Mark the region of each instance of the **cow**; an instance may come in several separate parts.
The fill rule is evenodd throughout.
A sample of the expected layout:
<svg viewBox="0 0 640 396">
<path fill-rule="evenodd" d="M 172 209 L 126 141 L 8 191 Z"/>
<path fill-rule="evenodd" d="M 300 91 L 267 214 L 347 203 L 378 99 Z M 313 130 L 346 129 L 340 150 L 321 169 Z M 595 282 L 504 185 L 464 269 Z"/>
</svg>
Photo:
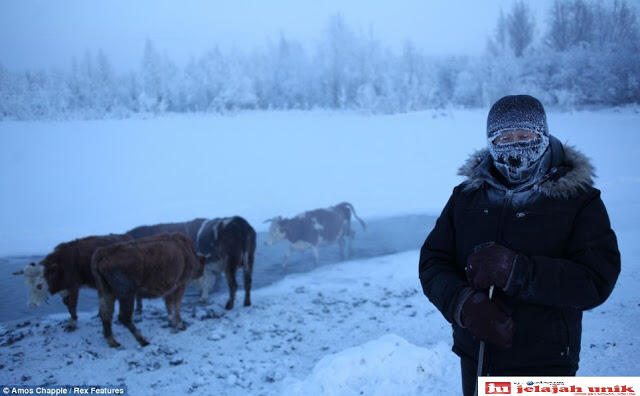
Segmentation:
<svg viewBox="0 0 640 396">
<path fill-rule="evenodd" d="M 244 306 L 251 306 L 250 294 L 252 281 L 252 275 L 256 245 L 256 233 L 252 226 L 243 218 L 238 216 L 210 219 L 203 223 L 197 235 L 197 251 L 206 256 L 209 267 L 218 272 L 224 271 L 228 283 L 229 297 L 224 309 L 230 310 L 234 307 L 235 296 L 238 286 L 236 279 L 237 269 L 241 267 L 243 271 L 245 293 Z M 206 302 L 210 285 L 209 278 L 209 271 L 206 270 L 203 277 L 199 282 L 202 289 L 201 301 Z"/>
<path fill-rule="evenodd" d="M 183 330 L 185 326 L 180 315 L 180 311 L 183 295 L 189 281 L 202 276 L 206 257 L 197 255 L 192 241 L 180 232 L 153 236 L 100 248 L 95 251 L 91 261 L 91 268 L 98 290 L 100 306 L 99 314 L 102 321 L 104 336 L 112 348 L 121 346 L 113 336 L 111 326 L 115 299 L 120 303 L 119 321 L 129 329 L 141 346 L 150 344 L 135 326 L 132 320 L 135 295 L 145 298 L 156 298 L 163 297 L 170 323 L 175 330 Z"/>
<path fill-rule="evenodd" d="M 286 240 L 289 244 L 283 263 L 283 269 L 293 251 L 311 249 L 316 265 L 318 261 L 318 246 L 322 243 L 330 244 L 338 241 L 340 248 L 341 259 L 345 259 L 345 244 L 348 244 L 348 254 L 351 255 L 352 242 L 356 234 L 351 228 L 351 214 L 359 221 L 363 230 L 367 230 L 364 221 L 357 216 L 352 204 L 344 202 L 328 208 L 316 209 L 302 213 L 290 219 L 283 218 L 279 216 L 266 220 L 265 223 L 271 223 L 265 245 L 269 246 Z"/>
<path fill-rule="evenodd" d="M 34 262 L 28 263 L 24 269 L 14 273 L 14 275 L 24 275 L 28 291 L 28 305 L 33 308 L 37 307 L 43 302 L 48 301 L 49 296 L 59 293 L 70 314 L 71 318 L 65 327 L 65 331 L 74 331 L 77 326 L 77 306 L 80 287 L 84 286 L 95 289 L 96 284 L 91 271 L 91 258 L 96 249 L 116 243 L 133 240 L 129 235 L 111 234 L 103 236 L 91 236 L 60 244 L 38 264 Z M 140 307 L 140 300 L 137 301 Z"/>
</svg>

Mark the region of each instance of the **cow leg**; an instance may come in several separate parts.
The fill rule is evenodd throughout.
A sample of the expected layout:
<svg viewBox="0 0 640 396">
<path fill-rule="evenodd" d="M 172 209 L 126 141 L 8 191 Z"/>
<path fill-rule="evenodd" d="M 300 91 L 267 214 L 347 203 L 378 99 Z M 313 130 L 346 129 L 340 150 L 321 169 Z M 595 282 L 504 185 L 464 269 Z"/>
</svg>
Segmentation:
<svg viewBox="0 0 640 396">
<path fill-rule="evenodd" d="M 172 299 L 173 295 L 172 296 L 171 294 L 164 297 L 165 307 L 167 312 L 167 316 L 170 323 L 172 322 L 174 306 L 174 303 Z"/>
<path fill-rule="evenodd" d="M 227 256 L 223 258 L 224 262 L 225 274 L 227 279 L 229 291 L 229 298 L 225 306 L 225 310 L 231 310 L 234 305 L 235 296 L 237 289 L 236 273 L 237 269 L 236 257 L 230 258 Z"/>
<path fill-rule="evenodd" d="M 210 272 L 206 266 L 208 264 L 205 264 L 205 266 L 202 277 L 198 278 L 198 280 L 197 281 L 201 289 L 201 292 L 200 301 L 203 305 L 208 303 L 209 295 L 209 282 L 210 284 L 209 276 L 209 272 Z"/>
<path fill-rule="evenodd" d="M 289 244 L 282 264 L 283 270 L 284 270 L 288 261 L 294 250 L 294 248 L 292 244 Z"/>
<path fill-rule="evenodd" d="M 142 299 L 140 296 L 136 296 L 136 308 L 135 310 L 136 314 L 142 314 L 143 304 Z"/>
<path fill-rule="evenodd" d="M 141 346 L 145 346 L 150 343 L 144 338 L 139 330 L 134 325 L 132 320 L 135 300 L 135 297 L 132 293 L 119 299 L 120 307 L 119 317 L 119 321 L 129 329 Z"/>
<path fill-rule="evenodd" d="M 244 252 L 242 255 L 243 272 L 245 293 L 244 306 L 250 306 L 251 304 L 250 291 L 251 293 L 253 263 L 249 252 Z"/>
<path fill-rule="evenodd" d="M 110 347 L 119 347 L 120 345 L 114 338 L 112 332 L 112 323 L 115 300 L 115 296 L 111 293 L 107 291 L 101 291 L 99 298 L 99 314 L 101 318 L 103 327 L 103 332 L 104 336 L 107 340 Z"/>
<path fill-rule="evenodd" d="M 186 284 L 180 287 L 173 293 L 172 298 L 174 308 L 173 325 L 175 330 L 185 330 L 186 328 L 185 323 L 182 321 L 180 313 L 183 296 L 186 289 Z"/>
<path fill-rule="evenodd" d="M 79 291 L 78 287 L 74 289 L 68 289 L 66 296 L 62 299 L 68 310 L 71 316 L 69 323 L 65 326 L 64 330 L 68 332 L 73 331 L 77 328 L 77 306 Z"/>
<path fill-rule="evenodd" d="M 352 256 L 353 250 L 353 245 L 355 237 L 355 231 L 350 229 L 349 228 L 349 233 L 347 237 L 348 246 L 348 250 L 347 253 L 349 258 L 353 257 Z"/>
</svg>

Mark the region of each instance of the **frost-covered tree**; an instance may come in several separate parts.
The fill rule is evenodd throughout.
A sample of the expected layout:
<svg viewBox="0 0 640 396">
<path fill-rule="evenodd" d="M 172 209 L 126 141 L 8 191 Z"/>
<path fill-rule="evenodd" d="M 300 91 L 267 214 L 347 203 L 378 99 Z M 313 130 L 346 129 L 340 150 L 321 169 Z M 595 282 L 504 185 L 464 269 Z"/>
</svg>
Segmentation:
<svg viewBox="0 0 640 396">
<path fill-rule="evenodd" d="M 545 36 L 545 42 L 553 49 L 557 51 L 564 51 L 576 45 L 587 45 L 593 43 L 595 31 L 594 16 L 594 10 L 592 4 L 584 0 L 555 0 L 552 5 L 549 15 L 548 29 Z"/>
<path fill-rule="evenodd" d="M 410 41 L 396 53 L 375 35 L 372 26 L 366 31 L 352 29 L 340 15 L 331 16 L 318 42 L 304 44 L 284 35 L 252 51 L 222 51 L 216 47 L 178 67 L 150 41 L 146 42 L 138 70 L 120 74 L 114 70 L 106 53 L 88 51 L 71 62 L 67 70 L 15 71 L 0 67 L 0 119 L 121 117 L 140 112 L 225 112 L 240 109 L 310 109 L 314 108 L 359 109 L 368 113 L 388 113 L 458 106 L 472 107 L 487 106 L 501 96 L 518 92 L 530 92 L 548 104 L 569 107 L 588 105 L 622 105 L 640 102 L 640 38 L 637 6 L 626 0 L 559 0 L 552 3 L 543 27 L 543 41 L 535 42 L 533 34 L 535 23 L 531 12 L 523 1 L 514 2 L 511 8 L 497 16 L 495 32 L 488 38 L 486 55 L 469 57 L 427 57 Z"/>
<path fill-rule="evenodd" d="M 520 57 L 523 56 L 524 52 L 531 44 L 533 40 L 535 21 L 532 13 L 527 4 L 524 1 L 520 0 L 514 3 L 511 10 L 506 18 L 506 29 L 508 33 L 509 45 L 516 57 Z"/>
<path fill-rule="evenodd" d="M 503 55 L 506 51 L 509 45 L 509 33 L 508 29 L 507 20 L 502 9 L 501 8 L 494 32 L 493 36 L 488 38 L 487 49 L 491 54 L 495 56 L 499 56 Z"/>
<path fill-rule="evenodd" d="M 176 68 L 166 55 L 161 55 L 156 49 L 151 40 L 147 40 L 144 48 L 141 65 L 141 91 L 139 99 L 141 110 L 157 113 L 166 111 L 169 107 L 170 103 L 170 98 L 169 85 L 176 72 Z"/>
<path fill-rule="evenodd" d="M 321 81 L 323 94 L 322 103 L 334 108 L 345 108 L 347 103 L 350 78 L 353 72 L 353 64 L 352 59 L 355 40 L 354 34 L 347 26 L 343 18 L 339 13 L 330 17 L 329 23 L 326 28 L 326 39 L 317 50 L 314 63 L 322 68 L 321 75 Z"/>
</svg>

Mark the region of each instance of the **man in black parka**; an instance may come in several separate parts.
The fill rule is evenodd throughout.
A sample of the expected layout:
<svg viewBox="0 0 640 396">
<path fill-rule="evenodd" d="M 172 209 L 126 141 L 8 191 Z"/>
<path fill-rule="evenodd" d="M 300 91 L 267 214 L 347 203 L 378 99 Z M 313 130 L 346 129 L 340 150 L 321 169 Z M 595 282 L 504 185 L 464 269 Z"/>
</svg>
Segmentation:
<svg viewBox="0 0 640 396">
<path fill-rule="evenodd" d="M 486 343 L 481 375 L 545 375 L 562 376 L 575 375 L 578 368 L 582 327 L 582 312 L 603 303 L 611 293 L 620 271 L 620 257 L 616 239 L 598 189 L 593 187 L 594 170 L 587 157 L 572 146 L 565 145 L 549 134 L 543 105 L 529 95 L 505 96 L 492 106 L 487 121 L 488 147 L 473 154 L 458 172 L 467 179 L 456 187 L 421 250 L 419 274 L 424 293 L 453 326 L 453 350 L 461 359 L 463 390 L 465 396 L 474 394 L 480 340 Z M 490 300 L 489 289 L 492 285 L 493 295 Z"/>
</svg>

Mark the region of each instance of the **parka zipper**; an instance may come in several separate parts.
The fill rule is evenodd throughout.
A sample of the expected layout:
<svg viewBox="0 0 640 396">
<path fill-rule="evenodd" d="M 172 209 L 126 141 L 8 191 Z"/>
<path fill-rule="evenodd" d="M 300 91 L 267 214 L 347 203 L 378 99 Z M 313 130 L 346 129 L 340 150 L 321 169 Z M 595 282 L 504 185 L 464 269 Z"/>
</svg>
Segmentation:
<svg viewBox="0 0 640 396">
<path fill-rule="evenodd" d="M 505 195 L 499 219 L 498 228 L 496 238 L 496 242 L 501 243 L 502 239 L 504 225 L 507 209 L 511 202 L 515 191 L 510 189 L 505 190 Z M 489 377 L 491 368 L 488 359 L 489 356 L 487 352 L 488 348 L 485 347 L 484 359 L 485 373 Z M 567 338 L 567 344 L 566 351 L 562 352 L 567 354 L 568 356 L 570 352 L 568 330 L 568 326 L 565 319 L 562 313 L 562 320 L 565 327 Z M 543 179 L 538 182 L 538 186 L 545 181 L 549 179 L 557 173 L 558 170 L 555 166 Z"/>
<path fill-rule="evenodd" d="M 501 211 L 499 218 L 498 228 L 496 238 L 496 242 L 498 243 L 502 242 L 502 237 L 504 225 L 507 209 L 512 199 L 514 192 L 513 190 L 506 190 Z M 485 345 L 485 350 L 483 358 L 483 366 L 485 366 L 485 372 L 487 376 L 489 376 L 489 372 L 492 368 L 490 362 L 488 351 L 489 350 L 488 345 Z"/>
<path fill-rule="evenodd" d="M 561 355 L 564 356 L 569 356 L 570 352 L 570 335 L 568 323 L 565 317 L 564 313 L 561 308 L 560 313 L 560 315 L 562 320 L 562 324 L 564 332 L 564 336 L 566 344 L 566 347 L 564 351 L 561 351 Z"/>
<path fill-rule="evenodd" d="M 512 190 L 506 190 L 502 208 L 499 220 L 498 227 L 496 242 L 500 243 L 502 242 L 502 238 L 505 219 L 507 209 L 513 197 L 514 191 Z"/>
</svg>

